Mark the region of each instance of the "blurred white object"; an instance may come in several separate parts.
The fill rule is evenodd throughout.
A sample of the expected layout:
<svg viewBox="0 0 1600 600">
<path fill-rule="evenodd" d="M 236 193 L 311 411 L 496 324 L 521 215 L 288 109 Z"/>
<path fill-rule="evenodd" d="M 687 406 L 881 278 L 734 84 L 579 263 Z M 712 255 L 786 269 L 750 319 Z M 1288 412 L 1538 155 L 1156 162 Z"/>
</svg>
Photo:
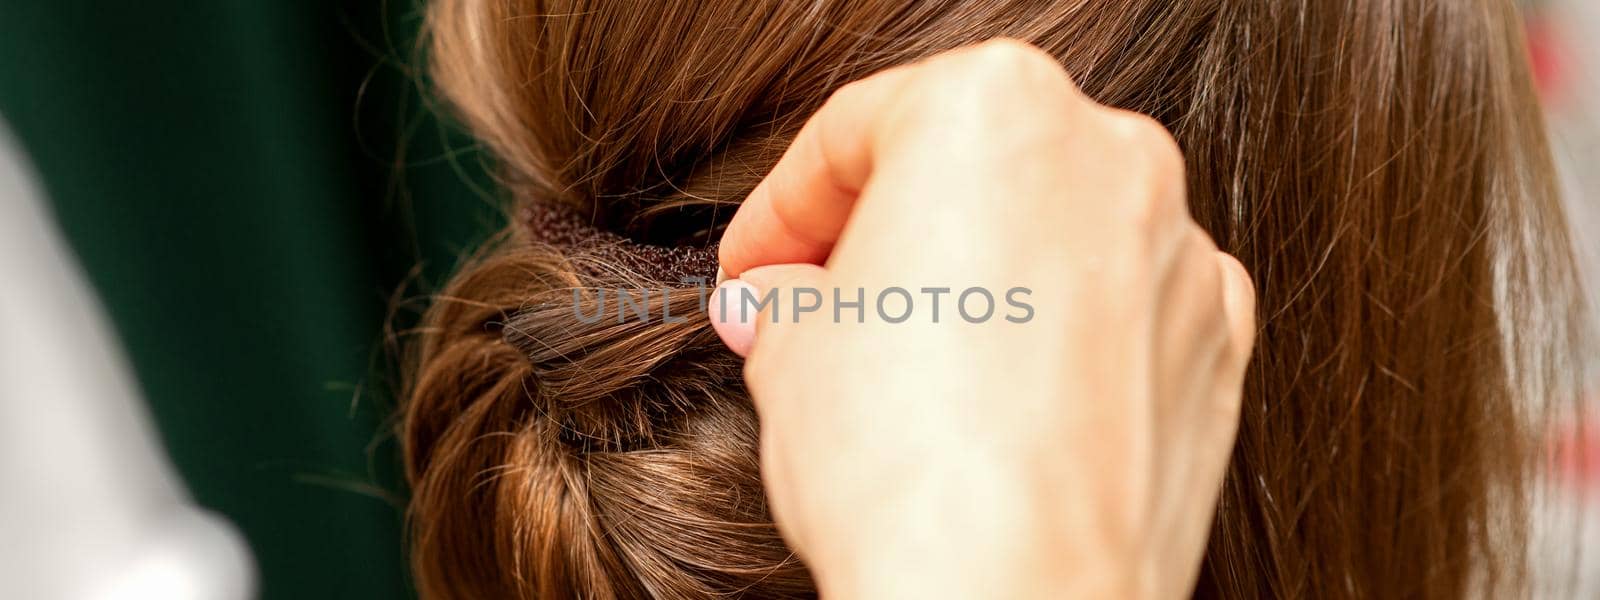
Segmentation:
<svg viewBox="0 0 1600 600">
<path fill-rule="evenodd" d="M 107 322 L 43 205 L 40 192 L 4 124 L 0 121 L 0 283 L 0 431 L 0 598 L 109 600 L 139 598 L 226 600 L 253 596 L 254 567 L 242 538 L 228 522 L 194 505 L 166 459 Z"/>
</svg>

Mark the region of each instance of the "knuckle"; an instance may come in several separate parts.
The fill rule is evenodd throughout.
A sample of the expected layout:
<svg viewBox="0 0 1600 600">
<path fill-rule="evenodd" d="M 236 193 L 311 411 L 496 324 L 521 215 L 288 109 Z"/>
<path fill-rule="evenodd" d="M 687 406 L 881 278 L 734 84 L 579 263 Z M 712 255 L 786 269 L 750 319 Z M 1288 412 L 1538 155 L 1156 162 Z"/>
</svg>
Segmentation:
<svg viewBox="0 0 1600 600">
<path fill-rule="evenodd" d="M 1121 164 L 1127 171 L 1125 179 L 1130 187 L 1124 214 L 1131 224 L 1148 233 L 1169 230 L 1187 217 L 1187 208 L 1184 204 L 1185 169 L 1183 156 L 1175 139 L 1159 122 L 1145 115 L 1116 111 L 1109 120 L 1111 143 L 1117 153 L 1124 157 Z"/>
<path fill-rule="evenodd" d="M 1182 179 L 1184 171 L 1184 159 L 1179 144 L 1165 126 L 1153 118 L 1139 113 L 1121 112 L 1112 118 L 1112 131 L 1118 141 L 1130 149 L 1140 164 L 1150 169 L 1152 174 L 1168 178 Z"/>
<path fill-rule="evenodd" d="M 1193 327 L 1207 337 L 1208 351 L 1218 356 L 1228 351 L 1231 342 L 1228 313 L 1224 296 L 1225 290 L 1224 276 L 1215 259 L 1217 252 L 1207 236 L 1196 227 L 1191 235 L 1192 241 L 1188 244 L 1184 261 L 1184 275 L 1192 279 L 1187 287 L 1192 291 L 1184 301 L 1196 303 L 1198 309 L 1192 314 Z"/>
<path fill-rule="evenodd" d="M 1194 278 L 1193 295 L 1188 301 L 1202 303 L 1202 308 L 1196 316 L 1200 322 L 1196 325 L 1208 335 L 1215 351 L 1220 352 L 1226 348 L 1227 342 L 1226 311 L 1221 299 L 1222 285 L 1219 271 L 1210 264 L 1209 256 L 1199 252 L 1194 252 L 1195 258 L 1188 262 Z"/>
<path fill-rule="evenodd" d="M 1081 106 L 1093 104 L 1081 94 L 1053 55 L 1022 41 L 1002 38 L 985 42 L 950 53 L 936 68 L 926 69 L 907 90 L 907 103 L 897 118 L 918 126 L 915 130 L 946 145 L 959 148 L 976 160 L 1009 160 L 1031 148 L 1059 144 Z"/>
<path fill-rule="evenodd" d="M 1076 94 L 1076 89 L 1055 57 L 1032 45 L 1014 39 L 995 39 L 972 48 L 958 70 L 958 76 L 952 78 L 952 84 L 962 86 L 967 94 L 976 101 L 975 105 L 992 110 L 1003 111 L 1012 119 L 1016 119 L 1018 109 L 1037 109 L 1049 104 L 1063 104 L 1058 96 Z"/>
<path fill-rule="evenodd" d="M 869 94 L 869 87 L 875 84 L 869 78 L 851 81 L 840 86 L 832 91 L 827 97 L 817 111 L 818 114 L 836 112 L 846 107 L 858 105 L 861 98 Z"/>
<path fill-rule="evenodd" d="M 1061 81 L 1071 82 L 1055 57 L 1035 46 L 1016 39 L 997 38 L 950 53 L 942 67 L 928 70 L 929 76 L 925 78 L 931 98 L 943 99 L 938 103 L 952 108 L 1016 118 L 1016 111 L 1025 104 L 1040 102 L 1039 97 L 1043 90 L 1052 90 Z"/>
<path fill-rule="evenodd" d="M 969 65 L 984 74 L 991 74 L 1011 78 L 1033 76 L 1060 71 L 1060 68 L 1054 57 L 1034 45 L 1013 38 L 996 38 L 972 46 L 968 52 Z"/>
</svg>

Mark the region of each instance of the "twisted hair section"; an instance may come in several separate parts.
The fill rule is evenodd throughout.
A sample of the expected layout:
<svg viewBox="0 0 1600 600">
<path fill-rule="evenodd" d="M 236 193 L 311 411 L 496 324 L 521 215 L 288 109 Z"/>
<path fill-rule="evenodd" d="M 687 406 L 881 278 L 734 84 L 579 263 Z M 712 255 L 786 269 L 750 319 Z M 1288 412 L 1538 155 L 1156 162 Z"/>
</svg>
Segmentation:
<svg viewBox="0 0 1600 600">
<path fill-rule="evenodd" d="M 421 592 L 434 598 L 565 597 L 710 597 L 758 587 L 775 595 L 808 595 L 812 589 L 804 568 L 792 558 L 767 515 L 757 468 L 756 416 L 743 394 L 738 359 L 723 348 L 700 311 L 702 290 L 676 288 L 612 269 L 608 278 L 578 275 L 595 270 L 577 266 L 609 252 L 601 247 L 577 254 L 523 241 L 505 240 L 481 253 L 441 295 L 427 317 L 415 361 L 426 366 L 411 383 L 404 433 L 408 474 L 413 485 L 411 554 Z M 651 319 L 619 313 L 619 300 L 604 296 L 632 289 L 656 290 L 640 300 Z"/>
</svg>

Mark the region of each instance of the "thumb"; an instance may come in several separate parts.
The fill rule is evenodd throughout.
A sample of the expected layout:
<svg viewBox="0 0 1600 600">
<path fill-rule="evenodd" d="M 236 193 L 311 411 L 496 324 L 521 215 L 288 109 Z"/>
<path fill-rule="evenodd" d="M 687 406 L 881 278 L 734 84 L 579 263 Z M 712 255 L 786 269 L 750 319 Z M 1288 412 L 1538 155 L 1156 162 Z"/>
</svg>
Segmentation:
<svg viewBox="0 0 1600 600">
<path fill-rule="evenodd" d="M 786 303 L 797 295 L 782 292 L 799 288 L 819 289 L 818 284 L 826 273 L 822 267 L 809 264 L 780 264 L 758 267 L 744 271 L 739 278 L 721 282 L 710 298 L 707 308 L 713 328 L 730 350 L 742 357 L 748 356 L 756 342 L 759 323 L 778 318 L 778 310 L 793 310 Z"/>
</svg>

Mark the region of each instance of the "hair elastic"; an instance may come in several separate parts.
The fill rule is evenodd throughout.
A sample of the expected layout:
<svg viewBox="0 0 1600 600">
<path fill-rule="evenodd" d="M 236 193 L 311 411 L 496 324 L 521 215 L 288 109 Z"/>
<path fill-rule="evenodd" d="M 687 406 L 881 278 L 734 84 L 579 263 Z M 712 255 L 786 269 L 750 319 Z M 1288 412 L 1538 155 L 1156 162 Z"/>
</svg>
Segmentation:
<svg viewBox="0 0 1600 600">
<path fill-rule="evenodd" d="M 702 284 L 713 285 L 720 272 L 717 261 L 717 248 L 715 244 L 702 247 L 675 246 L 671 247 L 639 243 L 619 234 L 596 227 L 571 207 L 550 202 L 532 202 L 523 207 L 521 219 L 533 241 L 584 255 L 592 260 L 579 261 L 575 266 L 586 275 L 602 278 L 619 270 L 635 273 L 653 281 L 669 284 Z"/>
</svg>

